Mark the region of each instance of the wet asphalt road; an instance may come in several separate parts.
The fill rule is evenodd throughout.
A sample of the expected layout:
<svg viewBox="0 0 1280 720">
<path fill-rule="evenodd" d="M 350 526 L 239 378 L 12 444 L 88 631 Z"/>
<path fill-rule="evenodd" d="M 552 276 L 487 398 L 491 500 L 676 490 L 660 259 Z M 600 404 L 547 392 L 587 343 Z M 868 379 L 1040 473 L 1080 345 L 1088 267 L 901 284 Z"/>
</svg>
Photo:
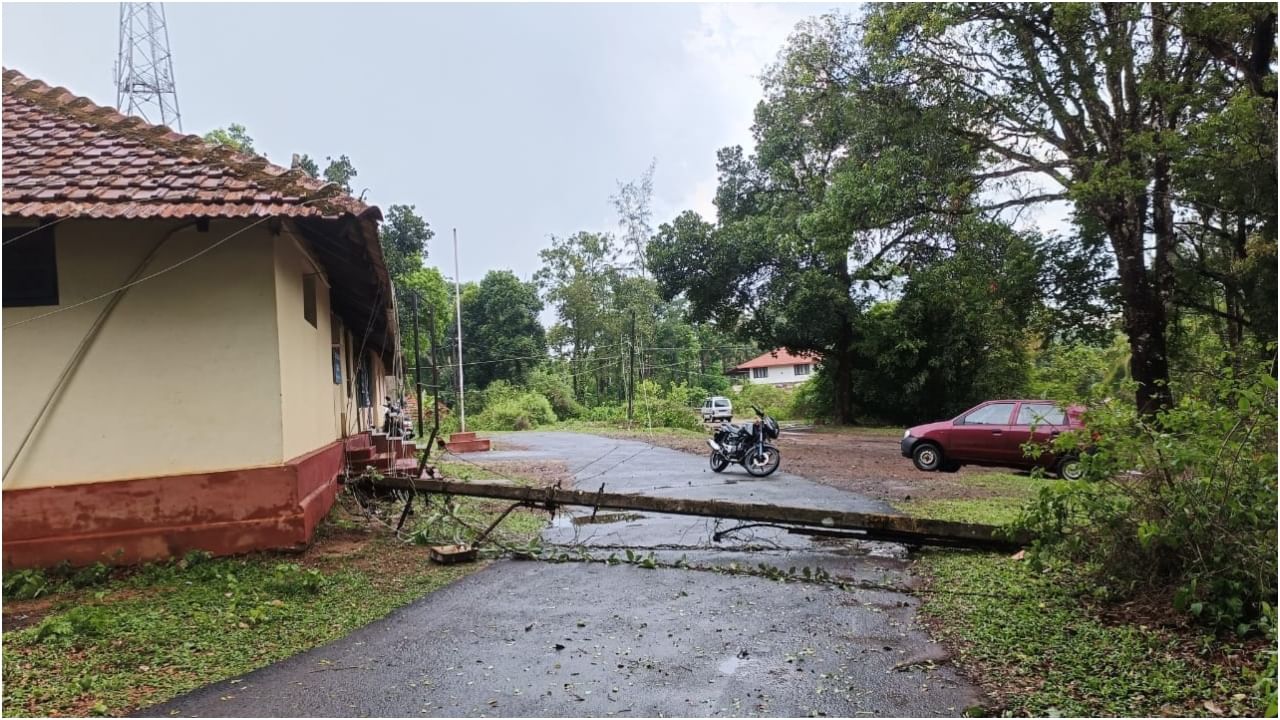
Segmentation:
<svg viewBox="0 0 1280 720">
<path fill-rule="evenodd" d="M 630 565 L 502 561 L 407 606 L 345 638 L 233 680 L 215 684 L 137 714 L 147 716 L 763 716 L 955 716 L 977 701 L 976 691 L 952 671 L 943 652 L 915 622 L 915 597 L 886 590 L 851 590 L 694 570 L 646 569 Z M 554 458 L 566 462 L 579 488 L 626 492 L 856 510 L 888 511 L 882 503 L 780 472 L 766 479 L 752 479 L 737 465 L 721 476 L 708 470 L 706 459 L 637 442 L 566 433 L 521 433 L 510 438 L 529 450 L 488 453 L 482 463 Z M 645 515 L 602 524 L 579 524 L 561 516 L 544 535 L 546 542 L 591 546 L 593 554 L 624 553 L 622 546 L 700 565 L 820 567 L 835 575 L 892 587 L 907 583 L 903 549 L 893 544 L 817 541 L 772 528 L 750 528 L 714 544 L 710 533 L 734 523 L 678 516 Z"/>
</svg>

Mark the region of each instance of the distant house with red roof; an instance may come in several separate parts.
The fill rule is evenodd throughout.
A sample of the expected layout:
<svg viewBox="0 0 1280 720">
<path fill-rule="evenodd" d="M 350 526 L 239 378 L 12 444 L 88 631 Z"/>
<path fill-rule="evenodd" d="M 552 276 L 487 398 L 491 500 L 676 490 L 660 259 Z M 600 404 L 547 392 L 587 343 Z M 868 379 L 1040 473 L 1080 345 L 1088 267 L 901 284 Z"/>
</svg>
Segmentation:
<svg viewBox="0 0 1280 720">
<path fill-rule="evenodd" d="M 808 353 L 794 354 L 784 349 L 777 349 L 763 354 L 731 369 L 728 373 L 733 380 L 745 384 L 766 384 L 784 388 L 795 386 L 806 381 L 810 378 L 819 357 Z"/>
<path fill-rule="evenodd" d="M 159 127 L 10 70 L 3 72 L 3 567 L 147 561 L 202 550 L 223 554 L 305 545 L 336 497 L 338 475 L 356 451 L 375 456 L 388 439 L 370 431 L 399 353 L 392 287 L 378 241 L 379 210 L 301 172 Z"/>
</svg>

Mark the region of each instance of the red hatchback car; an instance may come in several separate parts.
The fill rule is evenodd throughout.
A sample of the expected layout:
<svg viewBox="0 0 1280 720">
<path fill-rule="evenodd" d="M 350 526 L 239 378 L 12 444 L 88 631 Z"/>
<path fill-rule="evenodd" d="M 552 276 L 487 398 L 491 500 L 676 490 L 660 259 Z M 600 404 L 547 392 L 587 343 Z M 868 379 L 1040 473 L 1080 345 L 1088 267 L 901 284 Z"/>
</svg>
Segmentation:
<svg viewBox="0 0 1280 720">
<path fill-rule="evenodd" d="M 1030 469 L 1036 467 L 1048 468 L 1064 479 L 1075 480 L 1083 476 L 1083 469 L 1077 455 L 1044 453 L 1037 457 L 1027 457 L 1022 446 L 1029 442 L 1046 445 L 1061 432 L 1083 428 L 1082 416 L 1085 409 L 1078 406 L 1062 407 L 1050 401 L 1038 400 L 993 400 L 978 405 L 952 420 L 936 422 L 908 428 L 901 442 L 902 455 L 911 459 L 919 470 L 953 472 L 966 464 Z"/>
</svg>

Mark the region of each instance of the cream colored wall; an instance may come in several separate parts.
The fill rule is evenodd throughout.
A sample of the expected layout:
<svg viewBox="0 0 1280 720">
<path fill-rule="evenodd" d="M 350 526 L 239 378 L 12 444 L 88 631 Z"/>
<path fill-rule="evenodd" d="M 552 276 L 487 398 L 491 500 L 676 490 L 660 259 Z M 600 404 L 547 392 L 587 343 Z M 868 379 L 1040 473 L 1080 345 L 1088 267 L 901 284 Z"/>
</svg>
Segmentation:
<svg viewBox="0 0 1280 720">
<path fill-rule="evenodd" d="M 341 393 L 332 381 L 331 340 L 329 285 L 320 265 L 307 252 L 302 239 L 287 230 L 274 240 L 275 297 L 279 343 L 279 361 L 281 390 L 283 451 L 286 458 L 293 458 L 315 450 L 341 437 Z M 304 317 L 304 277 L 310 274 L 317 276 L 316 295 L 316 326 L 312 326 Z"/>
<path fill-rule="evenodd" d="M 276 341 L 276 290 L 273 256 L 279 244 L 264 222 L 183 266 L 135 286 L 123 297 L 45 420 L 5 478 L 3 488 L 12 489 L 271 465 L 286 459 L 281 447 L 293 448 L 332 429 L 323 418 L 305 421 L 305 404 L 286 405 L 290 419 L 303 424 L 296 432 L 281 416 L 281 354 Z M 58 376 L 107 300 L 102 300 L 3 331 L 3 456 L 7 467 Z M 181 225 L 175 221 L 64 221 L 55 227 L 60 301 L 63 308 L 120 286 L 166 231 Z M 246 221 L 214 221 L 207 233 L 188 228 L 174 233 L 149 266 L 149 273 L 187 258 L 246 225 Z M 4 326 L 57 308 L 4 308 Z M 328 326 L 323 329 L 324 373 L 328 374 Z M 312 371 L 303 366 L 296 376 L 299 381 Z M 296 320 L 315 333 L 302 319 L 300 304 Z M 305 334 L 290 327 L 290 338 Z M 319 316 L 328 323 L 327 308 Z M 326 308 L 327 292 L 319 293 Z"/>
</svg>

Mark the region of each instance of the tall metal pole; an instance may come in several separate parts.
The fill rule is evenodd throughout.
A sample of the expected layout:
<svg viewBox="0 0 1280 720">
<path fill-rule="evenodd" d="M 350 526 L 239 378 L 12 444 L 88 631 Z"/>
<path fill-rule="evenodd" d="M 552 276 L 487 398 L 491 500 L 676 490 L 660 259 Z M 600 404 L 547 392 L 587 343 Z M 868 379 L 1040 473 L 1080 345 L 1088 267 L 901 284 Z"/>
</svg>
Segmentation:
<svg viewBox="0 0 1280 720">
<path fill-rule="evenodd" d="M 630 377 L 628 392 L 628 406 L 627 415 L 629 423 L 632 420 L 635 384 L 635 348 L 636 326 L 636 314 L 634 308 L 631 312 L 631 333 L 629 369 Z"/>
<path fill-rule="evenodd" d="M 455 308 L 457 339 L 457 366 L 460 432 L 466 432 L 465 415 L 465 400 L 464 396 L 465 390 L 463 364 L 463 343 L 461 323 L 460 282 L 459 260 L 456 228 L 453 228 L 453 243 L 455 255 Z"/>
<path fill-rule="evenodd" d="M 422 404 L 423 400 L 423 388 L 421 378 L 421 364 L 419 334 L 419 297 L 417 291 L 412 292 L 413 331 L 415 362 L 415 382 L 417 406 L 417 436 L 422 437 L 424 429 Z"/>
</svg>

